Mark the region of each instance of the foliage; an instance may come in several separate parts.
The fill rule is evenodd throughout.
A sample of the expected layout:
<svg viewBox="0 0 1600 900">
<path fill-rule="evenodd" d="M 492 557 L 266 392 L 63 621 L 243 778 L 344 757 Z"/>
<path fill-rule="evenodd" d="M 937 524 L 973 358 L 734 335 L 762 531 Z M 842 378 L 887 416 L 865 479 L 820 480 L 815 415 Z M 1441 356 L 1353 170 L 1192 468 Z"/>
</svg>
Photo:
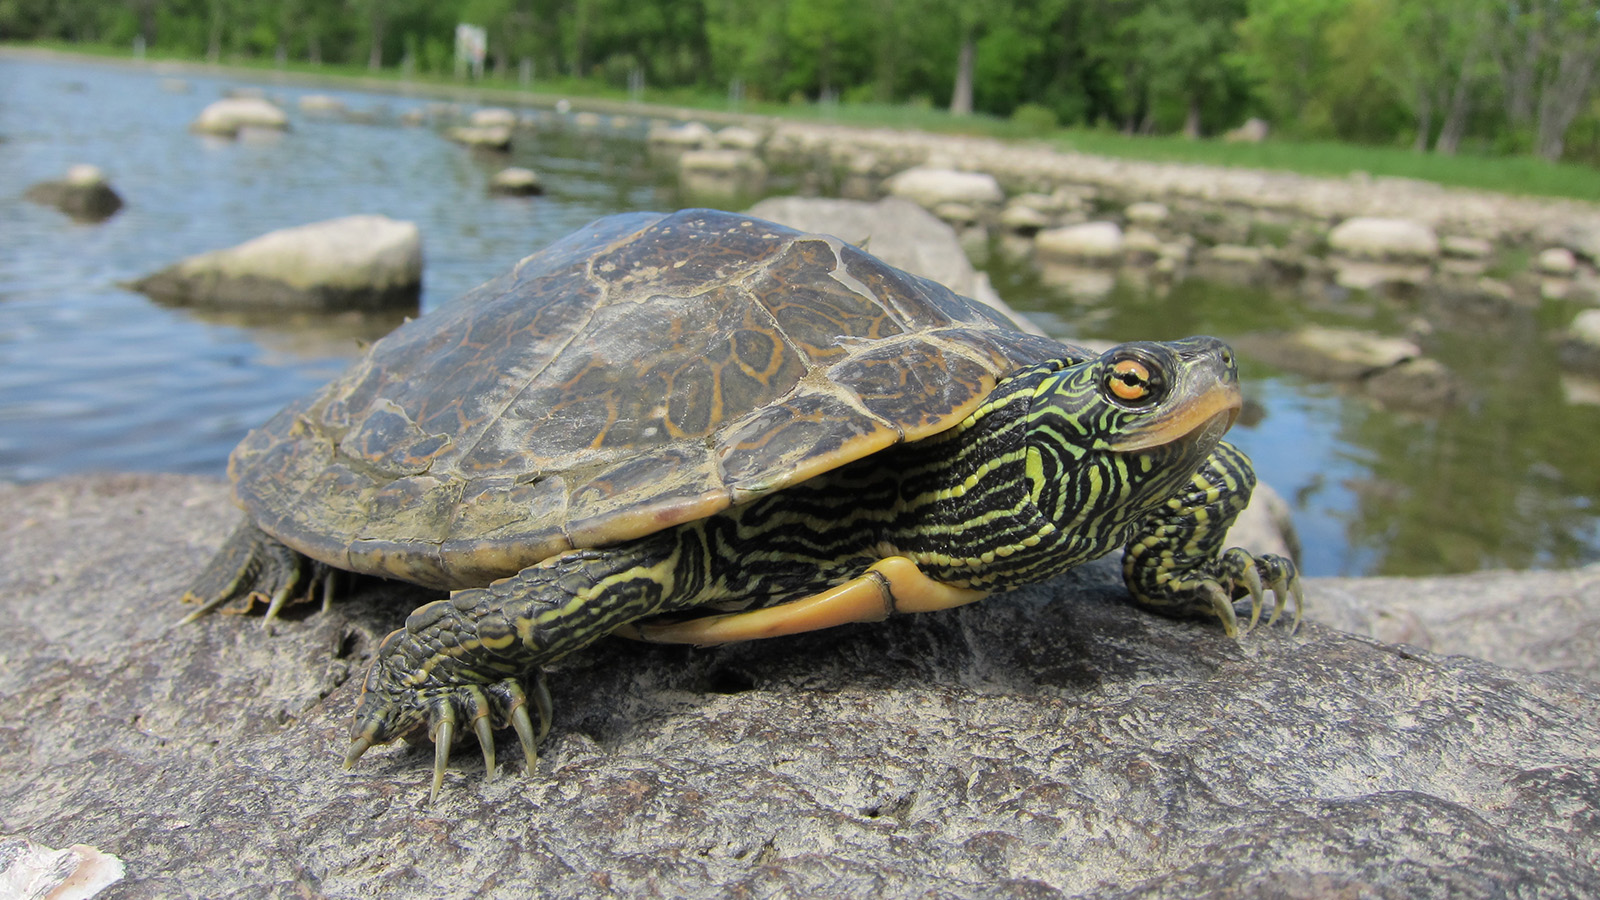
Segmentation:
<svg viewBox="0 0 1600 900">
<path fill-rule="evenodd" d="M 1005 120 L 1021 109 L 1022 131 L 1041 126 L 1046 110 L 1064 127 L 1112 128 L 1128 134 L 1215 135 L 1256 114 L 1269 119 L 1277 138 L 1345 141 L 1412 148 L 1437 155 L 1526 153 L 1594 161 L 1600 154 L 1600 115 L 1593 88 L 1600 75 L 1600 0 L 766 0 L 350 0 L 332 4 L 306 0 L 0 0 L 0 40 L 54 40 L 126 47 L 138 36 L 151 53 L 215 59 L 363 66 L 440 77 L 454 73 L 454 27 L 465 22 L 488 29 L 489 75 L 504 79 L 530 65 L 537 83 L 576 78 L 618 88 L 642 82 L 649 90 L 737 96 L 753 102 L 795 100 L 944 107 L 955 94 L 961 111 Z"/>
<path fill-rule="evenodd" d="M 1025 103 L 1014 110 L 1011 115 L 1011 120 L 1028 133 L 1041 135 L 1054 131 L 1059 123 L 1055 112 L 1047 107 L 1032 103 Z"/>
</svg>

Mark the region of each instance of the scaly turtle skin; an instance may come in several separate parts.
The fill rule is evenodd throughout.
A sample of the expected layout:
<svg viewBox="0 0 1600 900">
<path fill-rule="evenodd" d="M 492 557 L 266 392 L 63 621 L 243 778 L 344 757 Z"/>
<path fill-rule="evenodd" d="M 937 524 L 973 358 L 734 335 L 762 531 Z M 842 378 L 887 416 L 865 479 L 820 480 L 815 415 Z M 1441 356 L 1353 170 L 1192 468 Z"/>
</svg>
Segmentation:
<svg viewBox="0 0 1600 900">
<path fill-rule="evenodd" d="M 363 684 L 347 764 L 373 745 L 426 733 L 437 745 L 433 795 L 463 724 L 475 731 L 492 775 L 494 728 L 515 728 L 531 771 L 550 713 L 541 667 L 607 634 L 700 644 L 752 639 L 965 604 L 994 591 L 1037 582 L 1125 545 L 1124 577 L 1136 602 L 1170 614 L 1213 616 L 1236 635 L 1235 598 L 1250 595 L 1252 626 L 1271 587 L 1277 616 L 1301 591 L 1292 562 L 1220 546 L 1255 483 L 1248 459 L 1221 439 L 1240 409 L 1232 351 L 1214 338 L 1125 344 L 1100 354 L 1021 333 L 992 311 L 831 238 L 724 212 L 608 216 L 524 260 L 510 273 L 397 330 L 329 387 L 289 406 L 235 449 L 229 470 L 246 519 L 189 591 L 203 608 L 267 598 L 269 620 L 286 601 L 320 592 L 327 601 L 338 569 L 395 578 L 453 591 L 449 599 L 424 605 L 382 643 Z"/>
</svg>

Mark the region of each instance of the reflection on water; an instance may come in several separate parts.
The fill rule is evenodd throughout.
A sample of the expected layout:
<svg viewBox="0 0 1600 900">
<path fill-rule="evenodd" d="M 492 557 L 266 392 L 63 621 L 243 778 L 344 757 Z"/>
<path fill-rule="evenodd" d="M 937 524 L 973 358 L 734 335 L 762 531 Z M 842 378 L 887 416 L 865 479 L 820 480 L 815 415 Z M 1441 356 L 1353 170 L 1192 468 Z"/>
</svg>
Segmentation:
<svg viewBox="0 0 1600 900">
<path fill-rule="evenodd" d="M 0 467 L 0 479 L 32 480 L 85 470 L 138 469 L 221 474 L 232 445 L 287 401 L 325 382 L 395 320 L 278 316 L 265 323 L 164 308 L 116 286 L 190 254 L 234 245 L 269 230 L 365 211 L 418 222 L 424 235 L 423 311 L 502 272 L 516 260 L 601 214 L 681 205 L 670 176 L 638 142 L 642 122 L 596 131 L 546 125 L 507 154 L 478 153 L 450 144 L 431 129 L 401 126 L 427 103 L 321 89 L 267 88 L 291 115 L 292 130 L 268 140 L 221 141 L 188 134 L 187 123 L 232 80 L 185 76 L 188 92 L 165 90 L 158 72 L 0 59 Z M 1188 283 L 1164 296 L 1098 283 L 1092 291 L 1050 282 L 996 254 L 989 270 L 1002 294 L 1058 336 L 1115 339 L 1215 334 L 1225 337 L 1289 329 L 1308 321 L 1401 333 L 1419 315 L 1436 322 L 1423 347 L 1462 378 L 1466 399 L 1448 410 L 1426 414 L 1389 412 L 1364 397 L 1245 362 L 1247 400 L 1262 413 L 1232 435 L 1294 507 L 1310 574 L 1422 573 L 1504 566 L 1563 566 L 1599 560 L 1600 408 L 1568 404 L 1544 325 L 1532 317 L 1455 324 L 1432 312 L 1373 302 L 1320 305 L 1245 290 Z M 129 205 L 104 224 L 88 226 L 20 198 L 29 184 L 60 177 L 76 161 L 100 165 Z M 536 198 L 491 197 L 487 177 L 508 164 L 535 169 L 549 190 Z M 336 96 L 353 114 L 347 118 L 300 113 L 298 96 L 311 92 Z"/>
</svg>

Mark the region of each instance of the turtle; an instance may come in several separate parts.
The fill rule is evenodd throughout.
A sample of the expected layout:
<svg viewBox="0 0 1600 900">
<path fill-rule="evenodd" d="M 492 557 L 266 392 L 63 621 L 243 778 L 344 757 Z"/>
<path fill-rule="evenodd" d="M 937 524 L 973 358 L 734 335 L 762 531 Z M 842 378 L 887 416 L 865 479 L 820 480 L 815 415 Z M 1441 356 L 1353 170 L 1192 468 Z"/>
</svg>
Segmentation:
<svg viewBox="0 0 1600 900">
<path fill-rule="evenodd" d="M 1234 352 L 1216 337 L 1127 342 L 1099 352 L 1024 332 L 1000 313 L 839 240 L 735 213 L 697 209 L 604 217 L 520 261 L 511 271 L 396 329 L 326 387 L 290 404 L 242 440 L 228 460 L 234 498 L 246 516 L 185 594 L 200 610 L 266 602 L 269 623 L 290 599 L 332 598 L 341 571 L 402 580 L 450 592 L 412 612 L 376 649 L 356 704 L 346 768 L 371 747 L 403 738 L 436 744 L 430 801 L 438 797 L 454 741 L 473 731 L 492 779 L 495 730 L 514 728 L 531 775 L 552 714 L 544 667 L 606 635 L 707 646 L 963 606 L 996 591 L 1036 583 L 1122 547 L 1124 578 L 1133 602 L 1168 615 L 1210 617 L 1235 637 L 1257 624 L 1272 591 L 1272 622 L 1293 602 L 1296 626 L 1305 600 L 1293 560 L 1223 546 L 1225 533 L 1256 484 L 1250 459 L 1222 438 L 1242 409 Z M 1234 606 L 1249 596 L 1245 625 Z"/>
</svg>

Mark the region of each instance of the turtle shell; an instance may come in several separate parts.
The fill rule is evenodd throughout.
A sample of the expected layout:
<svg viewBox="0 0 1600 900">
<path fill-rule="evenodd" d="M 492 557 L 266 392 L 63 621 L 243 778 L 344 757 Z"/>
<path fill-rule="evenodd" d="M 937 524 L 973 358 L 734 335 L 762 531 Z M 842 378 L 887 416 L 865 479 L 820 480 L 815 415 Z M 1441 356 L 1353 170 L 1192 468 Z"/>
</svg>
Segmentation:
<svg viewBox="0 0 1600 900">
<path fill-rule="evenodd" d="M 726 212 L 688 209 L 671 215 L 636 213 L 603 218 L 518 263 L 512 271 L 397 329 L 327 388 L 292 404 L 238 445 L 229 462 L 237 501 L 263 530 L 313 558 L 341 568 L 451 589 L 486 584 L 567 549 L 607 545 L 716 513 L 890 446 L 934 434 L 963 420 L 1007 372 L 1070 352 L 1059 343 L 1027 334 L 990 309 L 837 240 Z"/>
</svg>

